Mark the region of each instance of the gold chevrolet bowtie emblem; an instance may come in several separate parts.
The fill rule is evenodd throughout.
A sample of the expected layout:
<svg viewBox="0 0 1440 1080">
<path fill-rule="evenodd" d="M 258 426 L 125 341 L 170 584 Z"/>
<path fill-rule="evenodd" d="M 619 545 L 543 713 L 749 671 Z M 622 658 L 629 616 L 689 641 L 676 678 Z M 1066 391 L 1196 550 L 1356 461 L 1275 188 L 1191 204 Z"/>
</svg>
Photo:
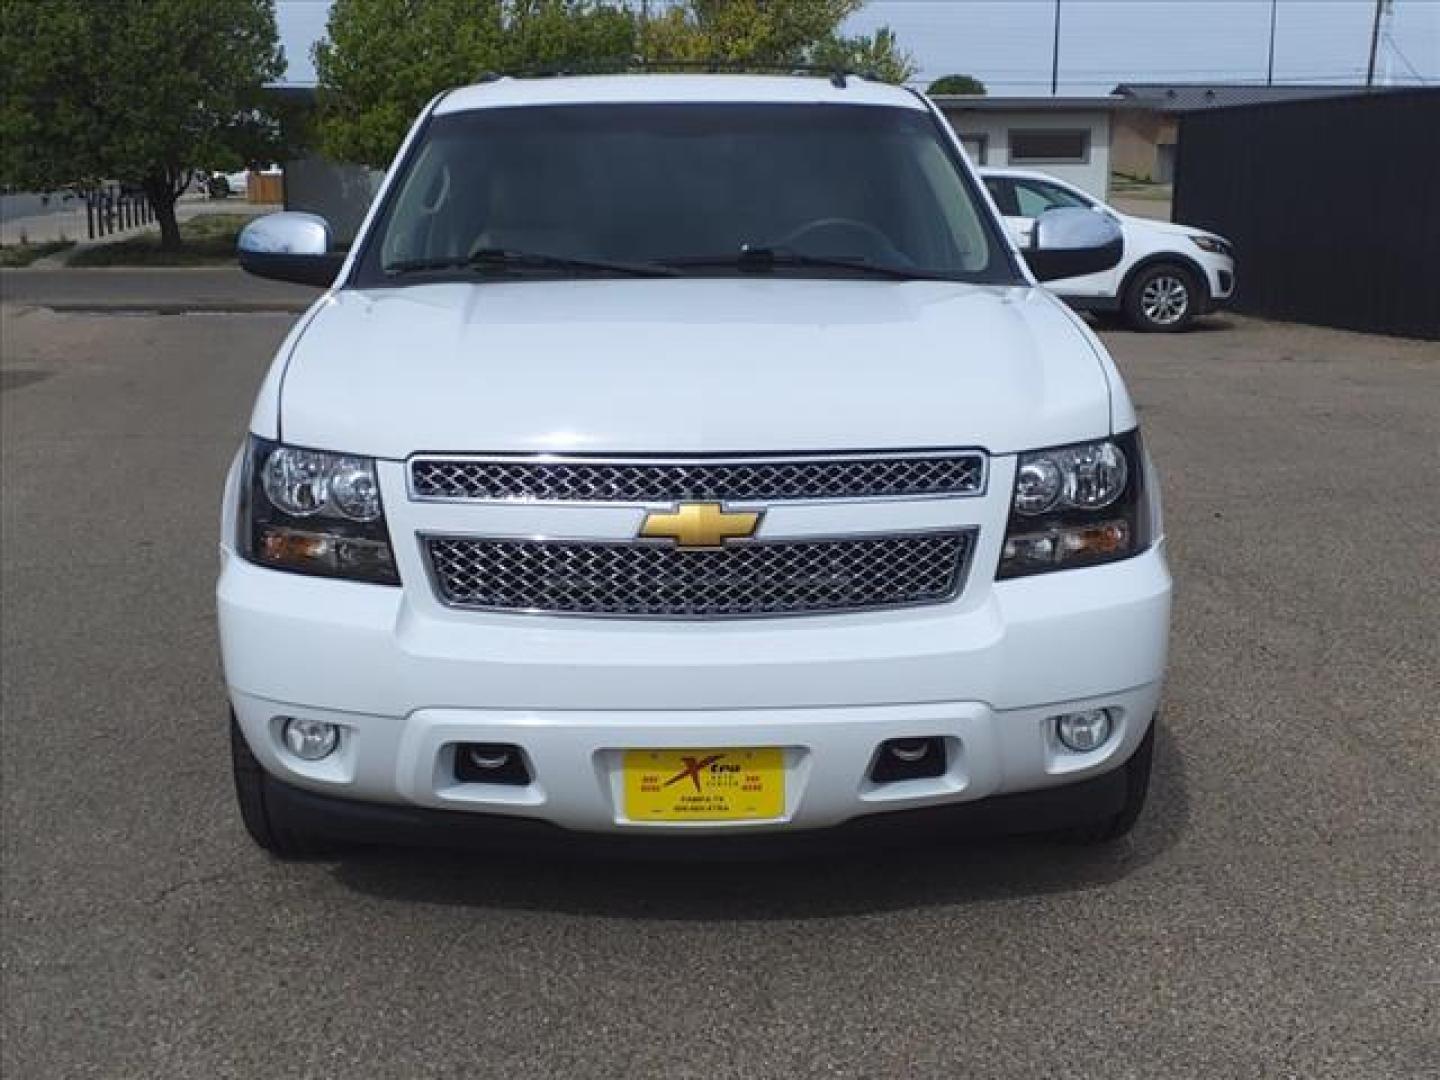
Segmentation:
<svg viewBox="0 0 1440 1080">
<path fill-rule="evenodd" d="M 673 511 L 652 511 L 648 513 L 640 534 L 641 538 L 673 540 L 681 548 L 716 548 L 722 546 L 725 540 L 753 536 L 762 514 L 758 511 L 727 511 L 718 503 L 682 503 Z"/>
</svg>

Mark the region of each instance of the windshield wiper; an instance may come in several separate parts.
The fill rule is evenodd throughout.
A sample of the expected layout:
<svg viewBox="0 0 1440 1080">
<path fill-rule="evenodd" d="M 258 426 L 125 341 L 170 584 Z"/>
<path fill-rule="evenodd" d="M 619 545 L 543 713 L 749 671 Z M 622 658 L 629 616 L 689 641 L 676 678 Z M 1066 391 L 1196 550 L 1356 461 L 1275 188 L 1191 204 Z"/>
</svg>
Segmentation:
<svg viewBox="0 0 1440 1080">
<path fill-rule="evenodd" d="M 959 278 L 926 270 L 873 262 L 862 257 L 826 256 L 809 255 L 789 250 L 759 246 L 743 245 L 738 254 L 731 256 L 682 256 L 661 260 L 665 265 L 684 268 L 724 267 L 750 273 L 764 273 L 777 269 L 800 268 L 838 269 L 860 274 L 876 275 L 895 280 L 932 280 L 955 281 Z"/>
<path fill-rule="evenodd" d="M 497 248 L 482 248 L 462 257 L 405 260 L 386 265 L 384 269 L 387 274 L 397 276 L 413 273 L 457 269 L 485 270 L 490 269 L 538 268 L 570 269 L 648 277 L 674 277 L 679 273 L 674 269 L 657 263 L 626 262 Z"/>
</svg>

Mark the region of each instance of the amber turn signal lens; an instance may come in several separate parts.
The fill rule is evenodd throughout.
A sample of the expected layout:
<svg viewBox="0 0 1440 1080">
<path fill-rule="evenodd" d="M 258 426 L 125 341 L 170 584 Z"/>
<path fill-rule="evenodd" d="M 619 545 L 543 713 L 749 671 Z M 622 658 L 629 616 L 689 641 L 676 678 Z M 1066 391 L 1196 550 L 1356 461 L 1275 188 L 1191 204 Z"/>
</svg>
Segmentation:
<svg viewBox="0 0 1440 1080">
<path fill-rule="evenodd" d="M 301 564 L 325 558 L 330 544 L 329 537 L 287 530 L 268 529 L 262 532 L 260 556 L 263 561 L 281 565 Z"/>
<path fill-rule="evenodd" d="M 1115 521 L 1094 526 L 1064 530 L 1059 536 L 1063 557 L 1082 557 L 1114 555 L 1127 549 L 1129 542 L 1129 529 L 1124 521 Z"/>
<path fill-rule="evenodd" d="M 1084 565 L 1110 560 L 1130 553 L 1133 546 L 1130 522 L 1118 519 L 1092 525 L 1060 526 L 1046 531 L 1007 537 L 1002 552 L 1002 571 L 1008 571 L 1012 576 L 1022 573 Z"/>
<path fill-rule="evenodd" d="M 378 541 L 271 526 L 263 526 L 258 529 L 257 544 L 257 561 L 265 565 L 307 572 L 383 581 L 394 579 L 393 558 L 388 544 Z"/>
</svg>

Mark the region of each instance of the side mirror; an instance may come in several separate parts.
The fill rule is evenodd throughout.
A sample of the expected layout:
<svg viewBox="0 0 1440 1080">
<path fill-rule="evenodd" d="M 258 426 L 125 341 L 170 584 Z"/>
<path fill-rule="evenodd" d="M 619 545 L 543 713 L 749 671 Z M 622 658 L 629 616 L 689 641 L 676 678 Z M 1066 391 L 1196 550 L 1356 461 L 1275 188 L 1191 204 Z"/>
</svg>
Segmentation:
<svg viewBox="0 0 1440 1080">
<path fill-rule="evenodd" d="M 1046 210 L 1036 220 L 1028 246 L 1021 252 L 1036 278 L 1042 282 L 1102 272 L 1117 265 L 1123 256 L 1123 234 L 1119 225 L 1113 218 L 1087 208 L 1065 207 Z"/>
<path fill-rule="evenodd" d="M 344 262 L 344 254 L 330 251 L 330 228 L 324 218 L 308 213 L 287 211 L 270 214 L 251 221 L 240 233 L 237 244 L 240 266 L 246 271 L 261 277 L 329 288 Z"/>
</svg>

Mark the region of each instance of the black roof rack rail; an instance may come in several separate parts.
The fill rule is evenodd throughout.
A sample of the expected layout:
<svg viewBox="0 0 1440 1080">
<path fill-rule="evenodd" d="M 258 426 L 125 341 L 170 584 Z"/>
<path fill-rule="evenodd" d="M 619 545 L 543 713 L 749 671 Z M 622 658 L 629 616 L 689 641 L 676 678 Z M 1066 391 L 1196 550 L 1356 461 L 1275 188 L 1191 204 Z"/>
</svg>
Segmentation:
<svg viewBox="0 0 1440 1080">
<path fill-rule="evenodd" d="M 537 78 L 641 72 L 680 72 L 754 74 L 814 75 L 826 77 L 833 86 L 839 89 L 846 89 L 848 77 L 874 78 L 873 73 L 851 70 L 830 65 L 749 61 L 724 59 L 652 58 L 635 56 L 586 60 L 508 69 L 502 72 L 487 71 L 478 76 L 477 83 L 486 83 L 509 77 Z"/>
</svg>

